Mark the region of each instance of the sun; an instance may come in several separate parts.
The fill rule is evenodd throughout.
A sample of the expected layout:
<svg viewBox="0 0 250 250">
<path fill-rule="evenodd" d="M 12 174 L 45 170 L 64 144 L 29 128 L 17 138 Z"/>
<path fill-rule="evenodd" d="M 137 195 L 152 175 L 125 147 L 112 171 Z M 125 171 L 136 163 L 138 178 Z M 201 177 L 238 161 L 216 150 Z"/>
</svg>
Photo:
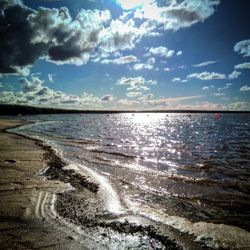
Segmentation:
<svg viewBox="0 0 250 250">
<path fill-rule="evenodd" d="M 116 0 L 116 1 L 122 8 L 127 10 L 131 9 L 135 9 L 140 7 L 148 3 L 150 1 L 148 0 Z"/>
</svg>

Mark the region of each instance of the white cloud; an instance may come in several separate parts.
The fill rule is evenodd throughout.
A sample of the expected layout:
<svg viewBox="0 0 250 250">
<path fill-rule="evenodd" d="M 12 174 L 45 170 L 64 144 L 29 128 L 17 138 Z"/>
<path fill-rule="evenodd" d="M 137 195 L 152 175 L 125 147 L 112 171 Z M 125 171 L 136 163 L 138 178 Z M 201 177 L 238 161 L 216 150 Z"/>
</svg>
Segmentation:
<svg viewBox="0 0 250 250">
<path fill-rule="evenodd" d="M 33 10 L 23 5 L 19 8 L 15 8 L 15 14 L 8 11 L 4 18 L 3 23 L 7 27 L 2 27 L 7 29 L 9 24 L 12 28 L 8 34 L 1 39 L 0 68 L 0 72 L 11 74 L 21 74 L 25 76 L 29 75 L 29 68 L 39 59 L 45 59 L 58 65 L 65 64 L 70 64 L 81 65 L 85 64 L 90 60 L 98 62 L 103 58 L 110 56 L 110 53 L 114 53 L 121 50 L 126 50 L 134 48 L 136 43 L 138 43 L 143 36 L 150 36 L 154 28 L 152 25 L 145 25 L 137 26 L 132 19 L 126 21 L 116 20 L 112 20 L 110 12 L 107 10 L 102 11 L 96 10 L 87 10 L 83 9 L 77 14 L 75 18 L 72 18 L 67 8 L 63 7 L 59 9 L 54 8 L 52 9 L 41 7 L 37 10 Z M 17 25 L 11 15 L 20 17 Z M 8 7 L 5 8 L 10 8 L 11 2 L 6 2 Z M 10 44 L 14 44 L 14 47 L 10 49 Z"/>
<path fill-rule="evenodd" d="M 170 68 L 166 67 L 162 70 L 166 71 L 170 71 Z"/>
<path fill-rule="evenodd" d="M 172 2 L 166 1 L 160 8 L 155 0 L 149 3 L 145 4 L 139 9 L 135 13 L 135 18 L 146 19 L 154 20 L 158 25 L 163 27 L 164 30 L 177 30 L 181 28 L 189 27 L 194 24 L 198 22 L 202 22 L 209 17 L 215 13 L 217 5 L 221 2 L 218 0 L 186 0 L 182 1 L 170 1 Z"/>
<path fill-rule="evenodd" d="M 144 95 L 139 98 L 138 99 L 138 100 L 143 101 L 145 101 L 153 98 L 155 96 L 151 93 Z"/>
<path fill-rule="evenodd" d="M 96 62 L 102 61 L 100 58 L 108 57 L 116 51 L 133 49 L 143 36 L 158 36 L 163 29 L 169 29 L 176 30 L 180 28 L 187 27 L 197 22 L 203 21 L 215 12 L 215 7 L 219 4 L 219 0 L 200 0 L 168 1 L 160 7 L 157 4 L 156 0 L 145 0 L 128 1 L 122 0 L 125 7 L 129 4 L 137 5 L 138 1 L 142 3 L 141 7 L 134 11 L 134 17 L 143 19 L 139 24 L 133 18 L 129 19 L 128 15 L 118 19 L 112 19 L 110 12 L 107 10 L 87 10 L 83 9 L 73 18 L 66 7 L 49 9 L 41 7 L 36 10 L 27 7 L 17 0 L 4 1 L 8 9 L 13 4 L 20 4 L 13 14 L 13 16 L 20 16 L 18 24 L 6 14 L 3 18 L 6 19 L 3 23 L 6 30 L 9 24 L 13 29 L 1 40 L 2 43 L 0 57 L 0 72 L 5 73 L 29 75 L 29 68 L 39 59 L 44 59 L 57 64 L 67 64 L 82 65 L 87 63 L 91 59 Z M 159 52 L 161 56 L 170 57 L 174 54 L 173 50 Z M 14 44 L 14 48 L 9 48 L 10 44 Z M 178 51 L 176 55 L 181 55 L 182 51 Z M 19 25 L 23 29 L 18 29 Z"/>
<path fill-rule="evenodd" d="M 194 65 L 192 66 L 194 67 L 202 67 L 213 64 L 218 63 L 218 61 L 207 61 Z"/>
<path fill-rule="evenodd" d="M 250 86 L 246 85 L 242 87 L 241 86 L 240 91 L 245 92 L 246 91 L 250 91 Z"/>
<path fill-rule="evenodd" d="M 234 49 L 235 52 L 239 52 L 238 53 L 243 55 L 243 57 L 245 57 L 250 56 L 250 39 L 246 40 L 244 40 L 239 42 L 235 44 Z"/>
<path fill-rule="evenodd" d="M 214 72 L 205 72 L 207 71 L 200 73 L 194 73 L 187 76 L 187 78 L 194 78 L 202 80 L 210 80 L 225 79 L 227 78 L 225 74 L 218 73 Z"/>
<path fill-rule="evenodd" d="M 163 57 L 167 57 L 168 58 L 173 56 L 175 51 L 174 50 L 170 50 L 165 47 L 161 46 L 159 47 L 153 47 L 149 48 L 149 53 L 153 54 L 154 55 L 158 55 Z"/>
<path fill-rule="evenodd" d="M 134 70 L 138 71 L 143 69 L 147 69 L 150 70 L 154 68 L 155 60 L 155 58 L 149 58 L 144 65 L 144 63 L 139 63 L 134 65 L 133 68 Z"/>
<path fill-rule="evenodd" d="M 239 101 L 237 102 L 236 102 L 229 104 L 229 109 L 232 110 L 246 111 L 250 111 L 250 102 L 247 102 Z"/>
<path fill-rule="evenodd" d="M 246 62 L 241 64 L 235 65 L 235 67 L 233 68 L 238 69 L 250 69 L 250 62 Z"/>
<path fill-rule="evenodd" d="M 141 63 L 137 63 L 139 64 L 135 64 L 133 67 L 134 70 L 138 71 L 144 69 L 148 69 L 149 70 L 153 69 L 153 65 L 149 65 Z"/>
<path fill-rule="evenodd" d="M 223 97 L 227 94 L 223 93 L 215 93 L 212 95 L 219 97 Z"/>
<path fill-rule="evenodd" d="M 201 89 L 204 90 L 208 90 L 211 89 L 207 86 L 205 86 Z"/>
<path fill-rule="evenodd" d="M 142 77 L 138 77 L 132 78 L 133 77 L 125 78 L 127 77 L 122 77 L 117 81 L 116 85 L 126 85 L 130 86 L 126 89 L 129 91 L 134 91 L 138 92 L 139 91 L 143 91 L 150 90 L 150 88 L 145 85 L 153 85 L 157 84 L 157 82 L 153 80 L 146 80 Z"/>
<path fill-rule="evenodd" d="M 138 97 L 142 95 L 142 92 L 128 92 L 126 95 L 131 98 Z"/>
<path fill-rule="evenodd" d="M 112 20 L 108 28 L 102 30 L 100 34 L 101 39 L 100 42 L 100 50 L 106 52 L 111 53 L 120 50 L 127 50 L 132 49 L 134 48 L 136 43 L 139 42 L 143 34 L 142 30 L 141 29 L 136 27 L 134 21 L 131 19 L 124 23 L 120 20 Z"/>
<path fill-rule="evenodd" d="M 223 87 L 218 88 L 218 91 L 220 91 L 228 89 L 232 86 L 232 83 L 228 83 Z"/>
<path fill-rule="evenodd" d="M 44 43 L 48 48 L 48 54 L 40 55 L 47 58 L 47 60 L 58 64 L 66 64 L 64 63 L 82 65 L 88 62 L 91 54 L 97 47 L 99 45 L 101 37 L 101 33 L 105 26 L 111 19 L 110 11 L 88 10 L 82 9 L 76 16 L 75 20 L 72 19 L 67 8 L 63 7 L 59 9 L 51 9 L 40 7 L 37 11 L 28 16 L 28 21 L 34 31 L 34 34 L 31 41 L 32 44 L 37 44 Z"/>
<path fill-rule="evenodd" d="M 51 89 L 44 85 L 42 80 L 38 76 L 34 76 L 29 79 L 27 78 L 21 78 L 20 81 L 21 87 L 21 91 L 16 92 L 10 91 L 4 91 L 0 93 L 0 103 L 17 104 L 40 105 L 38 106 L 71 107 L 76 108 L 82 107 L 86 109 L 93 109 L 97 107 L 101 107 L 101 99 L 90 94 L 85 93 L 81 96 L 72 95 L 68 95 L 60 91 L 56 91 Z"/>
<path fill-rule="evenodd" d="M 242 73 L 238 71 L 235 70 L 227 76 L 229 77 L 227 78 L 232 79 L 237 79 Z"/>
<path fill-rule="evenodd" d="M 137 57 L 133 56 L 134 55 L 130 55 L 128 56 L 124 56 L 119 58 L 113 59 L 105 59 L 100 62 L 103 64 L 110 64 L 110 63 L 119 65 L 132 63 L 138 61 Z"/>
<path fill-rule="evenodd" d="M 205 86 L 201 89 L 204 90 L 209 90 L 213 88 L 215 88 L 215 86 L 213 85 L 209 85 L 211 86 Z"/>
<path fill-rule="evenodd" d="M 54 81 L 54 74 L 48 74 L 48 77 L 49 81 L 53 83 Z"/>
<path fill-rule="evenodd" d="M 178 56 L 180 56 L 184 53 L 182 51 L 178 51 L 176 54 Z"/>
<path fill-rule="evenodd" d="M 172 82 L 181 82 L 181 78 L 177 77 L 174 77 L 172 80 Z"/>
</svg>

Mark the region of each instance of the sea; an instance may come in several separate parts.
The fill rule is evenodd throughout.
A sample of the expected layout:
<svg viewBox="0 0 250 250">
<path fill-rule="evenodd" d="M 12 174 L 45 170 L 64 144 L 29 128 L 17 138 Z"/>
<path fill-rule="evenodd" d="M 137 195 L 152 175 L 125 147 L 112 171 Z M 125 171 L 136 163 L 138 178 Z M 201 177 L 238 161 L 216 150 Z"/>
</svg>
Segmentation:
<svg viewBox="0 0 250 250">
<path fill-rule="evenodd" d="M 201 234 L 206 235 L 205 229 L 197 232 L 196 225 L 216 225 L 223 230 L 222 225 L 229 231 L 238 228 L 250 231 L 250 114 L 227 114 L 215 115 L 211 113 L 122 113 L 118 114 L 81 114 L 24 116 L 21 118 L 35 123 L 14 129 L 15 132 L 40 140 L 53 147 L 56 151 L 68 164 L 85 173 L 89 178 L 100 186 L 100 193 L 106 207 L 107 212 L 119 215 L 131 211 L 174 227 L 182 232 L 192 233 L 198 237 Z"/>
</svg>

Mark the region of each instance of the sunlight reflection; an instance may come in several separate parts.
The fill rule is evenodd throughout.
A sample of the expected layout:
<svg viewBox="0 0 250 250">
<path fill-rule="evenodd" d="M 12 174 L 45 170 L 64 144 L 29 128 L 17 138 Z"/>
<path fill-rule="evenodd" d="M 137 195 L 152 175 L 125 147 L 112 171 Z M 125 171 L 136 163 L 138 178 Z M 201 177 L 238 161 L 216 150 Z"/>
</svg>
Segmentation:
<svg viewBox="0 0 250 250">
<path fill-rule="evenodd" d="M 155 127 L 156 125 L 158 126 L 163 123 L 166 119 L 166 115 L 164 114 L 157 114 L 145 113 L 142 113 L 134 115 L 133 114 L 128 116 L 130 123 L 135 125 L 140 126 Z"/>
</svg>

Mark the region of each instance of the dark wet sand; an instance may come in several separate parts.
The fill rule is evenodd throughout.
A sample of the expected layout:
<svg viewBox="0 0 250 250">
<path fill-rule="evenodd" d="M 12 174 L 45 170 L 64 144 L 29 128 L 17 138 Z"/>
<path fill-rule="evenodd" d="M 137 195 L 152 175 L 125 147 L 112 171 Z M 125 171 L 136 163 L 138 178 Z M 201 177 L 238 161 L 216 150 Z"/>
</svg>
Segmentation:
<svg viewBox="0 0 250 250">
<path fill-rule="evenodd" d="M 0 222 L 0 249 L 184 249 L 203 249 L 204 245 L 194 241 L 194 236 L 178 231 L 171 227 L 157 223 L 137 215 L 127 214 L 120 216 L 112 216 L 105 211 L 102 202 L 98 196 L 98 185 L 90 181 L 86 176 L 80 175 L 67 167 L 65 163 L 60 159 L 50 147 L 43 145 L 38 141 L 25 138 L 21 136 L 5 132 L 7 128 L 23 125 L 25 122 L 1 119 L 0 124 Z"/>
</svg>

